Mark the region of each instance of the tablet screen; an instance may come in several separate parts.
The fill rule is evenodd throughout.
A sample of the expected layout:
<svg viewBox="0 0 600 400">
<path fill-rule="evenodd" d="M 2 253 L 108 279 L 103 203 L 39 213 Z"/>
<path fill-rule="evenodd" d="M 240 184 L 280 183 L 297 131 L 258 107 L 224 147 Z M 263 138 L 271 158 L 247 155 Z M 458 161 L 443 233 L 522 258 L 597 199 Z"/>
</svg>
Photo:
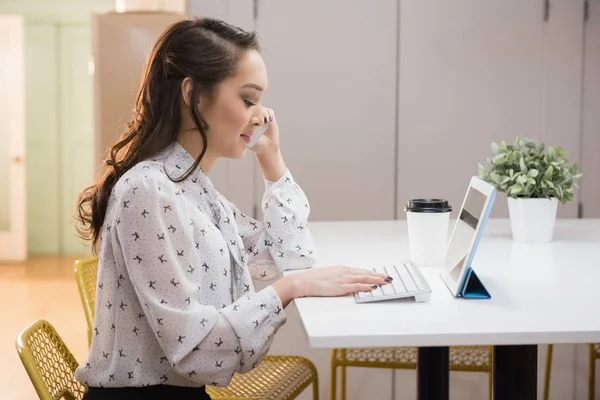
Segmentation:
<svg viewBox="0 0 600 400">
<path fill-rule="evenodd" d="M 448 248 L 447 254 L 444 263 L 444 267 L 454 282 L 459 281 L 475 236 L 476 230 L 483 215 L 487 196 L 471 186 L 468 190 L 463 209 L 461 211 L 456 226 L 454 234 Z"/>
</svg>

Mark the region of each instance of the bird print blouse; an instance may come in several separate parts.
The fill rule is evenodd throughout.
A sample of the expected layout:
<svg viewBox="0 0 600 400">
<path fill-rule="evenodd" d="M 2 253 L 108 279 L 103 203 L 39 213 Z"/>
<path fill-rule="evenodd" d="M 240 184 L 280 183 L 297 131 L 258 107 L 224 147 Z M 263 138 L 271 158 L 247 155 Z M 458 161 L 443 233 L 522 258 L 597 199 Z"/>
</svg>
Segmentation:
<svg viewBox="0 0 600 400">
<path fill-rule="evenodd" d="M 310 210 L 307 198 L 288 170 L 278 182 L 265 181 L 266 189 L 262 202 L 263 221 L 256 220 L 240 211 L 220 194 L 200 168 L 182 182 L 173 182 L 192 166 L 194 158 L 176 142 L 157 156 L 137 164 L 120 178 L 111 194 L 101 235 L 93 337 L 87 360 L 76 369 L 76 378 L 88 386 L 98 387 L 148 386 L 158 384 L 195 387 L 204 385 L 227 386 L 235 372 L 244 373 L 256 367 L 267 354 L 275 333 L 287 320 L 281 301 L 271 285 L 256 293 L 251 278 L 267 280 L 276 278 L 282 270 L 308 268 L 314 264 L 315 252 L 307 221 Z"/>
</svg>

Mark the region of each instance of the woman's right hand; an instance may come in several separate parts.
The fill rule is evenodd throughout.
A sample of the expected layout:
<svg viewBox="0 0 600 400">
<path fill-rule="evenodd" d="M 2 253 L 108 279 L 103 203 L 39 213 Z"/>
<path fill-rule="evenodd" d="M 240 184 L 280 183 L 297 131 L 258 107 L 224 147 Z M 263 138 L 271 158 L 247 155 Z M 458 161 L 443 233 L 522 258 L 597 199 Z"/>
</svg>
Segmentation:
<svg viewBox="0 0 600 400">
<path fill-rule="evenodd" d="M 380 285 L 384 285 L 391 282 L 391 278 L 384 274 L 364 269 L 353 268 L 345 266 L 331 266 L 329 267 L 322 267 L 293 273 L 288 275 L 276 282 L 273 286 L 279 294 L 284 306 L 294 298 L 303 297 L 328 297 L 341 296 L 356 292 L 365 291 L 369 291 Z"/>
</svg>

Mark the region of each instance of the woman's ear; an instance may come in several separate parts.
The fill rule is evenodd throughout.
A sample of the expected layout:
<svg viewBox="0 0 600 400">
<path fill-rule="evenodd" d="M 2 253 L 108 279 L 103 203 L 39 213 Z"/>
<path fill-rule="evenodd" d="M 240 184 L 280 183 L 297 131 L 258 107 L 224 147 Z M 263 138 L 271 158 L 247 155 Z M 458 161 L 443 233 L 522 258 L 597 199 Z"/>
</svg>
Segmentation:
<svg viewBox="0 0 600 400">
<path fill-rule="evenodd" d="M 181 91 L 183 99 L 183 100 L 188 107 L 190 106 L 191 99 L 193 88 L 193 81 L 191 78 L 187 77 L 182 80 L 181 85 Z"/>
</svg>

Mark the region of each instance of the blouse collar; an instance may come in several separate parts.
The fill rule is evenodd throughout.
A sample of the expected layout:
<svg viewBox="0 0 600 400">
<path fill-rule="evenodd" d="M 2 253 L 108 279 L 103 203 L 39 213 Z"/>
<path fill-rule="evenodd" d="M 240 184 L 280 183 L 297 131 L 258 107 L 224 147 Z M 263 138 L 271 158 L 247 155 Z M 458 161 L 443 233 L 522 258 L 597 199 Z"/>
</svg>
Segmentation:
<svg viewBox="0 0 600 400">
<path fill-rule="evenodd" d="M 155 160 L 163 163 L 163 169 L 172 179 L 176 180 L 185 175 L 194 164 L 196 160 L 192 156 L 181 144 L 175 141 L 156 157 Z M 199 183 L 207 188 L 211 193 L 215 193 L 215 190 L 208 176 L 203 171 L 199 164 L 187 179 Z"/>
</svg>

